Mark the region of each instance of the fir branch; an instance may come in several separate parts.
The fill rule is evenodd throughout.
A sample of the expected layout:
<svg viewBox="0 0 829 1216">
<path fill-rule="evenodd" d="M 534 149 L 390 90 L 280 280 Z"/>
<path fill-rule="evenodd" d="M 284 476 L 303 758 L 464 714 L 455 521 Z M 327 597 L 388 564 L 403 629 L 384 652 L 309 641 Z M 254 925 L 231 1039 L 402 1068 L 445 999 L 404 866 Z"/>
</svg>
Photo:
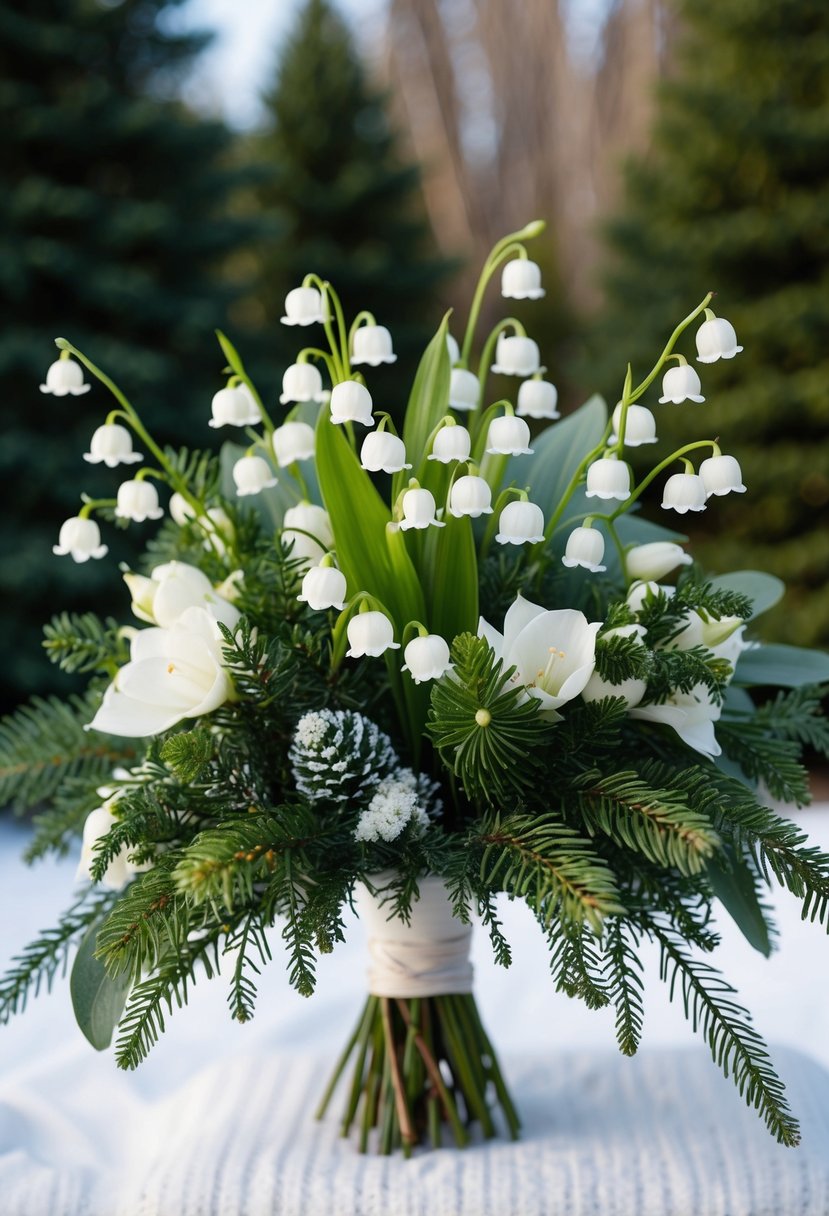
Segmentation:
<svg viewBox="0 0 829 1216">
<path fill-rule="evenodd" d="M 726 659 L 716 658 L 704 646 L 695 646 L 688 649 L 659 649 L 651 652 L 651 664 L 647 682 L 646 698 L 649 702 L 658 703 L 665 701 L 675 692 L 690 693 L 697 685 L 702 684 L 708 689 L 715 703 L 720 704 L 732 674 L 731 664 Z"/>
<path fill-rule="evenodd" d="M 775 737 L 794 740 L 824 755 L 829 757 L 829 720 L 824 713 L 823 705 L 827 692 L 826 686 L 805 685 L 788 691 L 780 690 L 775 698 L 770 699 L 758 707 L 753 717 L 754 722 L 767 728 Z"/>
<path fill-rule="evenodd" d="M 479 899 L 478 909 L 482 923 L 488 930 L 493 953 L 496 963 L 506 968 L 512 964 L 512 952 L 510 944 L 503 931 L 502 924 L 497 912 L 495 898 L 492 893 L 488 893 Z"/>
<path fill-rule="evenodd" d="M 28 865 L 51 853 L 64 857 L 77 837 L 81 834 L 86 818 L 90 812 L 102 803 L 95 787 L 90 787 L 87 781 L 76 779 L 67 779 L 53 797 L 47 809 L 33 816 L 33 834 L 23 853 L 23 859 Z"/>
<path fill-rule="evenodd" d="M 163 762 L 184 785 L 199 780 L 215 753 L 216 743 L 216 735 L 206 727 L 199 727 L 193 730 L 181 731 L 168 737 L 162 745 L 160 753 Z"/>
<path fill-rule="evenodd" d="M 159 966 L 169 953 L 178 954 L 184 950 L 192 927 L 192 921 L 187 902 L 176 890 L 171 871 L 178 857 L 174 850 L 160 856 L 154 868 L 141 874 L 123 893 L 102 925 L 97 938 L 96 956 L 101 959 L 110 975 L 128 974 L 133 984 L 138 985 L 142 975 Z"/>
<path fill-rule="evenodd" d="M 65 612 L 52 617 L 51 622 L 44 626 L 44 636 L 43 647 L 51 661 L 67 672 L 81 674 L 102 671 L 112 678 L 118 669 L 129 658 L 129 644 L 118 622 L 111 617 L 103 621 L 92 612 L 81 614 Z"/>
<path fill-rule="evenodd" d="M 796 740 L 776 737 L 764 720 L 758 722 L 755 716 L 746 715 L 738 720 L 723 717 L 717 725 L 717 737 L 726 755 L 738 765 L 748 779 L 763 781 L 772 797 L 801 807 L 810 801 L 809 779 L 807 770 L 799 761 L 802 745 Z"/>
<path fill-rule="evenodd" d="M 651 652 L 638 637 L 617 635 L 607 638 L 599 636 L 595 651 L 596 671 L 601 679 L 617 685 L 629 679 L 648 679 L 652 663 Z"/>
<path fill-rule="evenodd" d="M 556 985 L 556 989 L 570 997 L 581 999 L 591 1011 L 603 1008 L 610 1004 L 611 996 L 609 986 L 603 973 L 600 939 L 592 932 L 583 928 L 579 932 L 561 933 L 555 929 L 547 935 L 550 952 L 550 966 Z"/>
<path fill-rule="evenodd" d="M 255 980 L 251 977 L 261 975 L 261 969 L 272 957 L 264 929 L 257 911 L 251 910 L 227 936 L 223 954 L 237 951 L 228 998 L 229 1007 L 234 1020 L 244 1023 L 253 1018 L 257 992 Z"/>
<path fill-rule="evenodd" d="M 644 993 L 643 964 L 638 952 L 640 940 L 636 927 L 630 920 L 619 918 L 610 918 L 606 921 L 604 940 L 605 956 L 604 969 L 610 1001 L 614 1004 L 616 1012 L 615 1026 L 617 1039 L 621 1052 L 629 1057 L 635 1054 L 641 1041 L 644 1013 L 643 997 Z"/>
</svg>

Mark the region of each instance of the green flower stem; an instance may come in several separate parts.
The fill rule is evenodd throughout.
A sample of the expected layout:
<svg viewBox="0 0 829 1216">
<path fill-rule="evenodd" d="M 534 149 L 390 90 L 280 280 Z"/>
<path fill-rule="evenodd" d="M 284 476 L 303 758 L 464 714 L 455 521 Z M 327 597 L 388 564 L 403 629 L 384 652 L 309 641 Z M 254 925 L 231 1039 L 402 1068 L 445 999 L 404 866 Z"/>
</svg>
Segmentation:
<svg viewBox="0 0 829 1216">
<path fill-rule="evenodd" d="M 497 268 L 513 251 L 526 259 L 526 251 L 520 242 L 536 237 L 544 231 L 545 225 L 543 221 L 533 221 L 522 229 L 507 235 L 496 243 L 484 264 L 474 293 L 461 350 L 460 366 L 467 367 L 486 289 L 493 274 Z"/>
<path fill-rule="evenodd" d="M 697 307 L 685 318 L 680 322 L 671 335 L 661 355 L 649 374 L 637 387 L 630 396 L 630 403 L 637 402 L 656 377 L 664 364 L 670 356 L 674 345 L 684 331 L 696 317 L 706 310 L 708 305 L 713 297 L 714 292 L 709 292 Z"/>
<path fill-rule="evenodd" d="M 479 395 L 479 409 L 483 402 L 487 382 L 498 337 L 507 329 L 513 329 L 516 336 L 526 337 L 526 330 L 522 323 L 514 318 L 510 317 L 498 322 L 490 332 L 484 345 L 479 365 L 478 376 L 480 388 Z M 473 443 L 475 442 L 480 426 L 480 421 L 473 432 Z"/>
<path fill-rule="evenodd" d="M 315 1113 L 315 1119 L 320 1120 L 324 1117 L 335 1089 L 347 1065 L 349 1059 L 355 1048 L 362 1040 L 363 1033 L 370 1024 L 373 1011 L 372 1005 L 378 998 L 370 997 L 358 1021 L 354 1031 L 337 1063 L 328 1085 Z M 358 1093 L 354 1106 L 356 1111 L 356 1102 L 359 1097 Z M 344 1134 L 349 1130 L 346 1128 Z"/>
<path fill-rule="evenodd" d="M 548 543 L 554 533 L 558 523 L 590 464 L 599 457 L 605 449 L 609 438 L 612 432 L 612 419 L 607 424 L 601 440 L 582 460 L 575 471 L 555 510 L 551 516 L 545 529 L 545 540 L 538 545 L 542 545 Z"/>
<path fill-rule="evenodd" d="M 91 499 L 85 498 L 83 504 L 78 513 L 78 518 L 84 519 L 88 519 L 95 511 L 106 508 L 113 508 L 117 506 L 117 499 Z"/>
<path fill-rule="evenodd" d="M 353 343 L 354 334 L 364 321 L 371 326 L 376 326 L 376 320 L 374 314 L 367 310 L 361 310 L 354 319 L 348 331 L 348 350 L 350 353 Z"/>
<path fill-rule="evenodd" d="M 470 420 L 473 424 L 470 429 L 472 440 L 472 458 L 476 463 L 480 463 L 484 457 L 484 452 L 490 422 L 502 411 L 509 414 L 514 412 L 512 403 L 507 398 L 501 398 L 482 411 L 476 411 L 474 419 Z"/>
<path fill-rule="evenodd" d="M 521 1126 L 520 1120 L 500 1070 L 496 1054 L 481 1021 L 477 1005 L 472 994 L 466 994 L 460 998 L 467 1006 L 469 1014 L 477 1029 L 478 1035 L 490 1063 L 490 1072 L 499 1102 L 508 1122 L 512 1139 L 517 1139 Z"/>
<path fill-rule="evenodd" d="M 608 518 L 612 522 L 629 509 L 656 477 L 674 462 L 680 459 L 688 452 L 702 448 L 715 447 L 715 441 L 709 439 L 696 441 L 686 445 L 673 453 L 657 465 L 637 486 L 628 498 L 621 503 L 619 507 L 614 510 Z"/>
<path fill-rule="evenodd" d="M 348 347 L 348 337 L 345 328 L 341 304 L 337 295 L 329 282 L 321 279 L 318 275 L 312 273 L 305 276 L 302 286 L 315 286 L 322 297 L 324 312 L 323 326 L 329 343 L 335 374 L 332 383 L 337 383 L 346 380 L 350 377 L 350 365 Z M 339 332 L 339 345 L 335 336 L 326 304 L 329 299 L 333 303 Z"/>
<path fill-rule="evenodd" d="M 288 468 L 290 476 L 299 484 L 303 499 L 310 501 L 310 493 L 308 485 L 304 475 L 301 470 L 299 461 L 294 461 Z"/>
<path fill-rule="evenodd" d="M 481 559 L 485 558 L 488 554 L 496 534 L 501 512 L 511 499 L 527 499 L 527 492 L 514 486 L 509 486 L 500 492 L 495 502 L 493 512 L 488 518 L 480 548 L 480 555 Z"/>
<path fill-rule="evenodd" d="M 615 515 L 592 512 L 589 515 L 582 517 L 582 526 L 589 526 L 586 520 L 602 520 L 605 524 L 609 536 L 617 552 L 620 563 L 622 575 L 625 576 L 625 550 L 614 523 Z"/>
<path fill-rule="evenodd" d="M 336 383 L 335 368 L 334 361 L 331 354 L 318 348 L 307 347 L 303 349 L 298 356 L 298 362 L 307 362 L 308 358 L 303 358 L 303 356 L 324 362 L 332 384 Z"/>
<path fill-rule="evenodd" d="M 510 460 L 510 456 L 500 453 L 494 454 L 488 453 L 483 455 L 479 468 L 479 474 L 489 485 L 492 491 L 497 495 L 500 490 L 504 475 Z"/>
</svg>

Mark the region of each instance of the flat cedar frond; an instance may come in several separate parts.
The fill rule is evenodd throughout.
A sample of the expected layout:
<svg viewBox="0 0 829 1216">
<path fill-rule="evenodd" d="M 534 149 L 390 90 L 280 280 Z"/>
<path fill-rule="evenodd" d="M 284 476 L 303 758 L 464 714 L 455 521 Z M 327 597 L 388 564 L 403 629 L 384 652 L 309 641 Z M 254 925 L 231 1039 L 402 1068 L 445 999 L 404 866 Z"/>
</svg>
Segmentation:
<svg viewBox="0 0 829 1216">
<path fill-rule="evenodd" d="M 481 849 L 480 878 L 483 887 L 494 891 L 503 890 L 515 897 L 525 899 L 543 926 L 548 927 L 557 920 L 578 928 L 585 920 L 599 933 L 604 916 L 623 913 L 614 877 L 609 867 L 590 847 L 589 843 L 553 815 L 510 814 L 486 817 L 470 832 L 469 843 Z"/>
<path fill-rule="evenodd" d="M 92 612 L 81 614 L 65 612 L 54 616 L 44 628 L 44 639 L 43 646 L 50 660 L 66 672 L 79 674 L 103 671 L 111 677 L 129 656 L 129 645 L 117 621 L 110 617 L 103 621 Z"/>
</svg>

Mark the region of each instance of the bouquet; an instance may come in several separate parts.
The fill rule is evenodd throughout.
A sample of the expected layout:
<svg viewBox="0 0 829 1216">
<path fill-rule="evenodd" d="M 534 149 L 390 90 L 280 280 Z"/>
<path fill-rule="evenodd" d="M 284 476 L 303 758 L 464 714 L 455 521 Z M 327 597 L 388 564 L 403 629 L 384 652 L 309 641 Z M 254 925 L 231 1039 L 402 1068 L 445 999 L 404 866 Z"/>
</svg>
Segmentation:
<svg viewBox="0 0 829 1216">
<path fill-rule="evenodd" d="M 318 957 L 344 940 L 344 908 L 356 906 L 369 927 L 369 993 L 318 1112 L 347 1073 L 342 1129 L 383 1153 L 477 1134 L 518 1133 L 519 1120 L 473 995 L 468 940 L 477 918 L 505 968 L 511 953 L 498 917 L 498 894 L 527 902 L 548 944 L 553 986 L 593 1007 L 613 1005 L 620 1050 L 635 1053 L 643 1028 L 640 946 L 647 939 L 661 950 L 662 976 L 724 1070 L 782 1143 L 797 1144 L 798 1129 L 762 1040 L 709 957 L 719 944 L 714 912 L 732 916 L 753 947 L 768 955 L 773 937 L 763 893 L 776 882 L 801 902 L 804 916 L 829 926 L 829 858 L 767 803 L 809 801 L 801 749 L 829 747 L 818 684 L 829 677 L 826 655 L 761 642 L 754 622 L 783 592 L 778 580 L 751 570 L 708 579 L 683 547 L 685 536 L 640 515 L 643 494 L 658 482 L 666 521 L 745 491 L 738 462 L 712 437 L 693 439 L 633 477 L 657 436 L 656 408 L 681 407 L 706 432 L 701 377 L 677 347 L 694 323 L 698 363 L 706 367 L 743 349 L 707 295 L 674 330 L 651 370 L 637 383 L 629 366 L 613 411 L 596 396 L 563 421 L 536 344 L 513 316 L 477 341 L 485 291 L 499 271 L 505 299 L 538 299 L 544 288 L 525 244 L 544 228 L 538 221 L 498 242 L 484 265 L 459 346 L 445 318 L 423 355 L 402 416 L 376 408 L 370 369 L 395 360 L 391 334 L 366 310 L 348 323 L 333 285 L 311 273 L 286 297 L 284 323 L 315 338 L 284 373 L 279 413 L 259 395 L 236 348 L 219 333 L 227 381 L 214 395 L 209 426 L 245 436 L 215 453 L 161 448 L 111 377 L 65 339 L 41 389 L 60 398 L 87 391 L 86 370 L 114 399 L 83 459 L 109 466 L 140 465 L 109 500 L 88 500 L 61 527 L 55 553 L 82 563 L 106 556 L 99 521 L 119 527 L 163 518 L 139 570 L 124 572 L 132 623 L 60 612 L 46 628 L 45 649 L 63 669 L 89 677 L 86 693 L 26 705 L 1 726 L 0 796 L 20 809 L 37 808 L 28 860 L 81 843 L 77 902 L 12 964 L 0 988 L 4 1019 L 73 958 L 70 989 L 84 1034 L 128 1070 L 142 1062 L 197 977 L 225 975 L 231 1016 L 244 1023 L 254 1014 L 257 976 L 279 938 L 294 987 L 310 996 Z M 491 372 L 511 379 L 518 393 L 492 401 Z"/>
</svg>

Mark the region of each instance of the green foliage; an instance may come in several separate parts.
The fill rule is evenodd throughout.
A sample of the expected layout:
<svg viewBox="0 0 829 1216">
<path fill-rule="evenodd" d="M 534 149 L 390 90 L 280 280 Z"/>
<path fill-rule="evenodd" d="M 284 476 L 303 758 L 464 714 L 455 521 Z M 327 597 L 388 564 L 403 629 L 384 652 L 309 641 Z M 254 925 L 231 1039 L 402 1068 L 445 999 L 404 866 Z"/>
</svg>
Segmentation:
<svg viewBox="0 0 829 1216">
<path fill-rule="evenodd" d="M 98 926 L 93 923 L 87 931 L 78 948 L 71 972 L 70 989 L 73 1007 L 78 1025 L 91 1045 L 98 1050 L 105 1050 L 111 1043 L 113 1032 L 122 1014 L 130 983 L 125 976 L 110 977 L 95 953 Z"/>
<path fill-rule="evenodd" d="M 215 749 L 215 738 L 207 728 L 198 728 L 190 731 L 183 731 L 169 736 L 164 742 L 161 748 L 161 759 L 182 783 L 196 782 L 214 755 Z"/>
<path fill-rule="evenodd" d="M 103 672 L 111 676 L 128 658 L 128 643 L 121 633 L 119 623 L 112 618 L 102 621 L 93 613 L 80 614 L 64 612 L 55 616 L 44 628 L 45 639 L 43 645 L 51 661 L 58 664 L 62 670 L 72 673 Z"/>
</svg>

